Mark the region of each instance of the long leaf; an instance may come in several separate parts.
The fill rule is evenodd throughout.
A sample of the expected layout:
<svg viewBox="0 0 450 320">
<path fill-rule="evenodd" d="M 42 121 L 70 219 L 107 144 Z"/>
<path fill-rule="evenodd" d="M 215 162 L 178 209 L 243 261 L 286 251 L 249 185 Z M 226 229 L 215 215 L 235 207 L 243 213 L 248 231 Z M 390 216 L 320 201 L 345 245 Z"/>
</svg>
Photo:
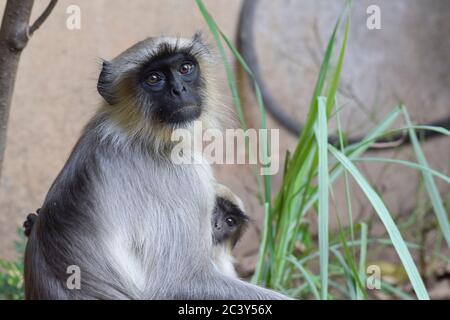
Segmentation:
<svg viewBox="0 0 450 320">
<path fill-rule="evenodd" d="M 363 157 L 361 158 L 352 158 L 352 161 L 357 162 L 368 162 L 383 163 L 381 162 L 389 163 L 398 164 L 403 166 L 422 171 L 424 171 L 441 179 L 445 181 L 446 183 L 450 184 L 450 177 L 448 177 L 441 173 L 437 171 L 432 169 L 429 167 L 405 160 L 395 159 L 376 157 Z"/>
<path fill-rule="evenodd" d="M 424 180 L 425 186 L 429 195 L 435 213 L 440 227 L 449 248 L 450 248 L 450 226 L 447 214 L 445 209 L 437 187 L 431 173 L 427 170 L 421 169 Z M 423 152 L 416 134 L 414 130 L 410 128 L 408 130 L 411 142 L 416 155 L 418 161 L 421 166 L 429 168 L 428 163 Z M 411 127 L 412 125 L 409 115 L 405 107 L 402 107 L 407 126 Z"/>
<path fill-rule="evenodd" d="M 318 174 L 319 193 L 318 206 L 318 227 L 320 259 L 321 296 L 322 300 L 327 300 L 328 290 L 328 233 L 329 197 L 328 190 L 329 186 L 328 165 L 328 153 L 327 149 L 328 141 L 327 118 L 327 100 L 323 97 L 318 97 L 318 123 L 316 133 L 319 157 Z"/>
<path fill-rule="evenodd" d="M 408 275 L 416 294 L 419 299 L 429 299 L 426 289 L 415 264 L 401 235 L 386 207 L 378 195 L 364 178 L 357 168 L 353 164 L 345 155 L 329 144 L 329 150 L 334 156 L 351 174 L 355 180 L 364 192 L 383 223 L 388 233 Z"/>
<path fill-rule="evenodd" d="M 361 280 L 362 283 L 365 283 L 366 273 L 366 259 L 367 247 L 368 229 L 366 224 L 362 222 L 361 227 L 361 240 L 360 251 L 359 272 L 359 276 Z M 363 294 L 359 288 L 357 296 L 360 300 Z"/>
</svg>

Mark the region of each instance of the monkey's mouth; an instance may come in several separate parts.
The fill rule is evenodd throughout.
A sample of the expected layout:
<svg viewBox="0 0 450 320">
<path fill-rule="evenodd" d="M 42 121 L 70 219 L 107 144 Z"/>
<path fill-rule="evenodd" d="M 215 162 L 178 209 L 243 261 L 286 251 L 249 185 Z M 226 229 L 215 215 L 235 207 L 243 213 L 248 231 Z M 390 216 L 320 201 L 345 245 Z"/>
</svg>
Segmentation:
<svg viewBox="0 0 450 320">
<path fill-rule="evenodd" d="M 166 121 L 171 124 L 179 124 L 188 122 L 193 121 L 199 118 L 201 114 L 202 110 L 201 106 L 199 105 L 185 105 L 187 106 L 182 106 L 178 108 L 170 114 Z"/>
</svg>

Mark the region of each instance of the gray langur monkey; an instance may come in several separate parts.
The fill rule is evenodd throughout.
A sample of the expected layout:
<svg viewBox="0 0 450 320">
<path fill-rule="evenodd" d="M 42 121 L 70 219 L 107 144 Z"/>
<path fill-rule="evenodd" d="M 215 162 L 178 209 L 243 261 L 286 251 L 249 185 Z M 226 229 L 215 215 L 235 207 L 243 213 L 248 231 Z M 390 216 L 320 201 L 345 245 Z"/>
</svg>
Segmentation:
<svg viewBox="0 0 450 320">
<path fill-rule="evenodd" d="M 105 61 L 98 82 L 98 91 L 105 101 L 99 110 L 86 126 L 63 168 L 50 188 L 29 236 L 25 256 L 25 294 L 27 299 L 288 299 L 281 294 L 225 275 L 218 270 L 213 261 L 213 243 L 211 217 L 217 197 L 226 197 L 224 190 L 214 179 L 210 166 L 206 161 L 193 164 L 174 164 L 170 155 L 173 143 L 170 138 L 174 128 L 192 129 L 194 120 L 201 120 L 204 128 L 219 128 L 222 110 L 214 84 L 213 72 L 216 66 L 209 48 L 202 41 L 198 34 L 191 39 L 159 37 L 147 39 L 136 44 L 109 62 Z M 80 287 L 67 286 L 74 266 L 79 270 Z"/>
</svg>

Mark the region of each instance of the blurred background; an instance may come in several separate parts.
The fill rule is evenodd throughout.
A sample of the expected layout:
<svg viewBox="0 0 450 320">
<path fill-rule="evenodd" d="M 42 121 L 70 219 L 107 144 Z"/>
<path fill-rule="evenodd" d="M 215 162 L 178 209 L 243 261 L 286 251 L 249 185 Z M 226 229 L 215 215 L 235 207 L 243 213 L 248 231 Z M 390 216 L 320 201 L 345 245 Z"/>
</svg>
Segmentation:
<svg viewBox="0 0 450 320">
<path fill-rule="evenodd" d="M 85 123 L 94 113 L 100 102 L 96 87 L 101 58 L 110 59 L 134 43 L 147 37 L 165 35 L 191 37 L 195 31 L 202 30 L 207 40 L 214 44 L 207 27 L 193 0 L 134 1 L 112 0 L 60 0 L 45 24 L 37 31 L 22 54 L 10 114 L 6 151 L 0 183 L 0 258 L 15 259 L 14 241 L 18 238 L 16 230 L 24 221 L 26 214 L 40 207 L 48 189 L 65 162 Z M 364 134 L 400 103 L 405 103 L 414 122 L 423 124 L 450 117 L 450 2 L 446 0 L 369 0 L 357 0 L 353 4 L 348 48 L 339 92 L 342 124 L 347 134 L 356 137 Z M 252 44 L 257 54 L 260 72 L 267 90 L 284 113 L 297 122 L 302 122 L 305 118 L 323 55 L 337 17 L 342 10 L 344 1 L 324 0 L 285 0 L 279 1 L 255 0 Z M 425 215 L 429 209 L 419 173 L 403 166 L 378 164 L 360 164 L 360 168 L 398 219 L 406 219 L 419 210 Z M 251 226 L 235 250 L 240 275 L 249 276 L 255 268 L 260 237 L 263 210 L 256 196 L 257 188 L 249 167 L 242 165 L 224 165 L 215 167 L 217 178 L 241 196 L 253 221 Z M 226 35 L 236 41 L 242 0 L 206 0 L 205 5 Z M 431 167 L 449 176 L 450 167 L 450 139 L 445 136 L 424 141 L 423 147 Z M 244 74 L 238 72 L 239 89 L 244 101 L 244 113 L 249 124 L 258 127 L 259 115 L 253 93 Z M 355 220 L 375 218 L 369 204 L 356 186 L 352 186 Z M 286 150 L 293 148 L 298 138 L 277 121 L 269 117 L 269 127 L 280 129 L 281 168 Z M 411 147 L 407 145 L 393 149 L 374 151 L 368 154 L 389 158 L 414 159 Z M 366 25 L 368 5 L 377 4 L 381 10 L 381 29 L 369 30 Z M 71 30 L 66 27 L 69 5 L 77 5 L 81 10 L 81 29 Z M 424 230 L 415 225 L 405 229 L 409 239 L 434 243 L 433 229 L 430 237 L 422 238 Z M 338 181 L 335 189 L 336 207 L 345 206 L 344 182 Z M 46 7 L 48 1 L 36 1 L 31 20 L 35 19 Z M 448 185 L 438 182 L 448 212 L 450 189 Z M 448 297 L 450 286 L 447 281 L 436 290 L 436 297 Z M 232 104 L 225 80 L 221 84 L 227 103 Z M 281 180 L 280 173 L 273 180 L 273 190 L 277 190 Z M 372 233 L 384 233 L 383 227 L 374 226 Z M 218 73 L 225 79 L 224 70 L 219 66 Z M 316 222 L 312 216 L 310 223 L 314 231 Z M 7 0 L 0 0 L 1 13 Z M 330 214 L 331 222 L 335 226 L 335 214 Z M 344 215 L 341 222 L 347 223 Z"/>
</svg>

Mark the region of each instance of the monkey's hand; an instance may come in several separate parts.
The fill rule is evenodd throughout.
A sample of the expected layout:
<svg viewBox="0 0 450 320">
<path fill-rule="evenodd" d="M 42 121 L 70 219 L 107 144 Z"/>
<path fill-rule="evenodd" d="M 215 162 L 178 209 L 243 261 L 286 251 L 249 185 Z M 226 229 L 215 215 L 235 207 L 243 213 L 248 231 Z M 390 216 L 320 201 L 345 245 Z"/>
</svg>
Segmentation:
<svg viewBox="0 0 450 320">
<path fill-rule="evenodd" d="M 31 233 L 32 229 L 38 216 L 40 209 L 38 209 L 37 208 L 36 213 L 32 213 L 28 214 L 26 219 L 24 223 L 23 222 L 24 233 L 28 238 Z"/>
<path fill-rule="evenodd" d="M 238 208 L 243 212 L 245 212 L 245 208 L 242 200 L 226 186 L 218 183 L 216 183 L 215 186 L 216 196 L 216 200 L 219 198 L 231 203 L 232 204 Z"/>
</svg>

